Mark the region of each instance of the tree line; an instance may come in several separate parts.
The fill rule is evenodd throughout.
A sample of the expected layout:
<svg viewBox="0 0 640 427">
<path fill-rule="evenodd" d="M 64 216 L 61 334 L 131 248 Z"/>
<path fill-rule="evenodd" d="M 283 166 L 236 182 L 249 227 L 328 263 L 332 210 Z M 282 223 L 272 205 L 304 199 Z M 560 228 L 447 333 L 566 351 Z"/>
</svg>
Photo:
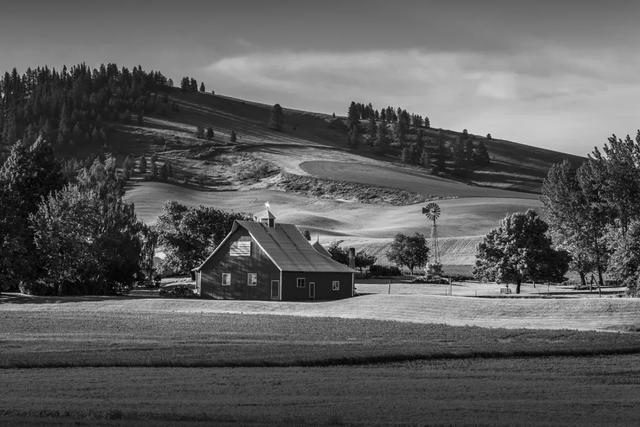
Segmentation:
<svg viewBox="0 0 640 427">
<path fill-rule="evenodd" d="M 541 197 L 552 235 L 557 245 L 571 254 L 572 266 L 579 274 L 584 285 L 587 274 L 594 274 L 600 286 L 604 285 L 605 274 L 625 285 L 631 294 L 637 294 L 640 289 L 640 214 L 640 130 L 633 139 L 628 134 L 623 140 L 613 134 L 601 150 L 596 147 L 583 164 L 576 168 L 566 161 L 552 166 L 543 184 Z"/>
<path fill-rule="evenodd" d="M 349 107 L 347 116 L 348 122 L 347 142 L 352 149 L 362 149 L 363 143 L 373 154 L 398 156 L 403 163 L 421 166 L 434 174 L 447 174 L 460 177 L 467 177 L 474 169 L 488 165 L 491 161 L 484 139 L 491 139 L 489 134 L 486 138 L 471 137 L 465 128 L 460 136 L 452 139 L 447 137 L 439 130 L 436 137 L 426 137 L 426 130 L 432 126 L 428 117 L 410 113 L 400 108 L 395 109 L 389 106 L 380 110 L 373 109 L 371 104 L 356 103 L 352 101 Z"/>
<path fill-rule="evenodd" d="M 134 115 L 140 123 L 145 112 L 155 111 L 159 103 L 168 103 L 168 94 L 159 95 L 159 91 L 165 91 L 173 84 L 159 72 L 144 72 L 141 67 L 135 67 L 131 70 L 119 67 L 115 64 L 108 64 L 92 69 L 82 63 L 68 69 L 65 65 L 60 71 L 46 67 L 30 68 L 21 76 L 15 68 L 0 79 L 0 146 L 4 149 L 5 157 L 8 150 L 18 139 L 32 144 L 41 134 L 54 147 L 75 146 L 86 143 L 104 144 L 107 140 L 110 122 L 128 122 Z"/>
<path fill-rule="evenodd" d="M 224 237 L 236 219 L 248 219 L 246 215 L 227 212 L 207 207 L 188 207 L 175 202 L 167 202 L 155 226 L 148 226 L 137 219 L 133 205 L 123 200 L 125 182 L 133 168 L 133 160 L 124 160 L 122 169 L 117 168 L 115 158 L 108 156 L 96 158 L 83 164 L 74 160 L 62 162 L 54 156 L 52 145 L 40 136 L 32 145 L 22 139 L 12 146 L 10 154 L 0 169 L 0 290 L 19 290 L 24 293 L 43 295 L 113 294 L 155 275 L 154 257 L 159 244 L 166 255 L 158 267 L 160 273 L 187 273 L 202 261 Z M 146 156 L 140 157 L 139 172 L 147 173 Z M 170 163 L 166 162 L 157 173 L 162 177 Z M 152 175 L 157 160 L 152 154 L 150 162 Z"/>
<path fill-rule="evenodd" d="M 588 275 L 601 287 L 606 285 L 605 276 L 625 286 L 629 294 L 637 296 L 640 292 L 640 130 L 634 138 L 611 136 L 601 150 L 596 148 L 578 168 L 566 161 L 552 165 L 543 183 L 541 197 L 544 219 L 532 211 L 507 216 L 498 227 L 487 234 L 477 249 L 475 273 L 478 278 L 516 283 L 518 291 L 524 280 L 561 282 L 569 268 L 579 274 L 582 286 L 586 288 Z"/>
<path fill-rule="evenodd" d="M 10 154 L 0 169 L 0 281 L 2 288 L 37 294 L 98 294 L 113 293 L 122 287 L 131 285 L 144 264 L 152 254 L 142 251 L 148 244 L 149 229 L 136 218 L 133 205 L 123 201 L 124 179 L 116 169 L 114 157 L 98 158 L 78 169 L 66 167 L 54 157 L 52 145 L 40 136 L 32 145 L 23 139 L 12 146 Z"/>
</svg>

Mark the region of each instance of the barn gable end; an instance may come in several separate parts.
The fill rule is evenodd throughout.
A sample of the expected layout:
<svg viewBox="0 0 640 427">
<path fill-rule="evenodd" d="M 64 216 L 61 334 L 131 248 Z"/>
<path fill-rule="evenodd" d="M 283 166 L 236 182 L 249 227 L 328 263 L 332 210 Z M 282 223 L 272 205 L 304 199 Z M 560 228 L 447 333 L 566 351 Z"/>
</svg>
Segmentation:
<svg viewBox="0 0 640 427">
<path fill-rule="evenodd" d="M 271 299 L 271 280 L 280 280 L 280 272 L 278 268 L 255 240 L 251 236 L 246 229 L 234 226 L 234 229 L 216 249 L 212 255 L 195 271 L 201 296 L 219 299 L 244 299 L 267 300 Z M 242 245 L 250 244 L 248 255 L 244 255 Z M 249 283 L 250 279 L 249 274 L 256 274 L 256 284 Z M 230 274 L 228 284 L 223 284 L 223 274 Z M 241 249 L 232 254 L 232 247 Z"/>
</svg>

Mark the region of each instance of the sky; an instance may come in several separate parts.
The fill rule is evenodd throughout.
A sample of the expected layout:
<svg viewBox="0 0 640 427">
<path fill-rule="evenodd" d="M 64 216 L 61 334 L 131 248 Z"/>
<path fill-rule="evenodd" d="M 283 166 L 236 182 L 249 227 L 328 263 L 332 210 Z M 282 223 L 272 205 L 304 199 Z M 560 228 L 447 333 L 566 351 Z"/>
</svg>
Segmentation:
<svg viewBox="0 0 640 427">
<path fill-rule="evenodd" d="M 309 1 L 299 0 L 169 1 L 21 0 L 2 5 L 0 16 L 0 71 L 47 65 L 57 67 L 84 62 L 93 67 L 110 61 L 122 66 L 159 70 L 176 82 L 185 74 L 195 78 L 217 93 L 287 107 L 344 115 L 350 101 L 371 102 L 375 107 L 398 106 L 430 118 L 432 127 L 467 131 L 586 156 L 596 146 L 602 146 L 609 135 L 635 134 L 640 125 L 638 115 L 640 55 L 636 55 L 640 38 L 640 2 L 615 0 L 593 2 L 572 0 L 398 1 Z"/>
</svg>

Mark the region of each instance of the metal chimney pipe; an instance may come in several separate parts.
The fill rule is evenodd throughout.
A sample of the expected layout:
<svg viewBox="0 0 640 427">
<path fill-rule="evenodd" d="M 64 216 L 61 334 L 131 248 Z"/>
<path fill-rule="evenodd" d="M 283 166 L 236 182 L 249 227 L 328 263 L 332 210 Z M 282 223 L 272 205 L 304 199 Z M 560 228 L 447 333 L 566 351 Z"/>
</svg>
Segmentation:
<svg viewBox="0 0 640 427">
<path fill-rule="evenodd" d="M 349 248 L 348 253 L 349 268 L 355 269 L 355 248 Z"/>
</svg>

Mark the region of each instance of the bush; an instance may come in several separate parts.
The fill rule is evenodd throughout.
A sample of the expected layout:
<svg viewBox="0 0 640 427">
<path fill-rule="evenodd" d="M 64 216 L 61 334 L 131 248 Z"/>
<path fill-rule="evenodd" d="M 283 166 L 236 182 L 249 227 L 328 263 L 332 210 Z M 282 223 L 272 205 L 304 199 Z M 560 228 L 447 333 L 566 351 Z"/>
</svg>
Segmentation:
<svg viewBox="0 0 640 427">
<path fill-rule="evenodd" d="M 253 180 L 257 181 L 263 178 L 265 178 L 277 172 L 277 169 L 271 166 L 268 162 L 256 161 L 239 174 L 239 178 L 242 180 Z"/>
<path fill-rule="evenodd" d="M 191 297 L 195 296 L 195 295 L 191 288 L 187 285 L 177 285 L 171 287 L 161 288 L 158 294 L 162 296 L 173 297 Z"/>
<path fill-rule="evenodd" d="M 128 285 L 120 283 L 116 283 L 111 286 L 112 292 L 115 295 L 119 295 L 123 296 L 128 294 L 129 293 L 131 289 Z"/>
<path fill-rule="evenodd" d="M 411 283 L 426 284 L 447 284 L 449 283 L 448 279 L 447 279 L 443 277 L 432 277 L 420 276 L 422 277 L 418 277 L 411 281 Z"/>
<path fill-rule="evenodd" d="M 401 276 L 402 274 L 399 268 L 395 266 L 385 266 L 374 264 L 369 269 L 369 273 L 373 276 Z"/>
<path fill-rule="evenodd" d="M 56 295 L 56 287 L 47 283 L 42 280 L 37 280 L 32 282 L 26 282 L 22 281 L 19 285 L 19 289 L 22 294 L 30 295 L 47 296 Z"/>
</svg>

